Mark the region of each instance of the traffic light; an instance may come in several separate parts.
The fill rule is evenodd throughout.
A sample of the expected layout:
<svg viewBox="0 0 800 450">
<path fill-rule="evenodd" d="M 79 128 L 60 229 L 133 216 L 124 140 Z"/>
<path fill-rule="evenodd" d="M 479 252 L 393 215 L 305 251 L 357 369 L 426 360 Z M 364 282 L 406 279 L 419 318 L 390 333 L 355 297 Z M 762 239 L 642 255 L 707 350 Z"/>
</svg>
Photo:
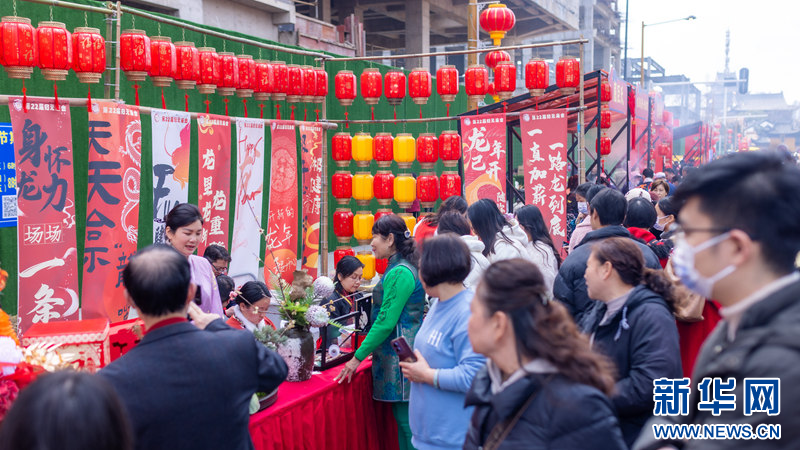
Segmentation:
<svg viewBox="0 0 800 450">
<path fill-rule="evenodd" d="M 741 68 L 739 72 L 739 79 L 738 90 L 740 94 L 747 94 L 748 90 L 749 72 L 749 68 Z"/>
</svg>

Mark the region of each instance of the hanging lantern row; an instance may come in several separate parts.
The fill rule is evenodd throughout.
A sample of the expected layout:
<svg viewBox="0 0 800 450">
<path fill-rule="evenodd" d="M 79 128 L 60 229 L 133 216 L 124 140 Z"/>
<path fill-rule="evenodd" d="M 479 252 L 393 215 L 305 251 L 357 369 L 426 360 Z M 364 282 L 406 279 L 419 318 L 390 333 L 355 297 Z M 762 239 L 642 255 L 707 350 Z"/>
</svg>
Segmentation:
<svg viewBox="0 0 800 450">
<path fill-rule="evenodd" d="M 374 138 L 367 133 L 361 132 L 352 136 L 347 133 L 338 133 L 333 136 L 331 143 L 331 154 L 335 164 L 339 167 L 344 168 L 349 166 L 351 159 L 356 162 L 357 167 L 362 168 L 368 167 L 373 159 L 380 168 L 389 168 L 392 161 L 396 162 L 399 168 L 408 169 L 416 158 L 424 170 L 432 168 L 437 161 L 441 158 L 445 167 L 456 167 L 461 156 L 461 138 L 455 130 L 443 131 L 438 138 L 432 133 L 423 133 L 415 140 L 411 134 L 401 133 L 394 137 L 389 133 L 379 133 Z"/>
<path fill-rule="evenodd" d="M 406 91 L 416 105 L 426 105 L 432 93 L 432 75 L 422 67 L 413 69 L 406 80 L 406 75 L 401 71 L 389 71 L 384 77 L 377 68 L 367 68 L 361 73 L 358 82 L 354 73 L 348 70 L 342 70 L 338 72 L 334 79 L 336 97 L 342 106 L 349 106 L 353 104 L 360 82 L 360 93 L 366 104 L 376 106 L 384 95 L 390 105 L 399 105 L 406 96 Z M 445 103 L 454 101 L 459 89 L 458 82 L 458 70 L 453 66 L 442 66 L 437 71 L 437 92 Z"/>
</svg>

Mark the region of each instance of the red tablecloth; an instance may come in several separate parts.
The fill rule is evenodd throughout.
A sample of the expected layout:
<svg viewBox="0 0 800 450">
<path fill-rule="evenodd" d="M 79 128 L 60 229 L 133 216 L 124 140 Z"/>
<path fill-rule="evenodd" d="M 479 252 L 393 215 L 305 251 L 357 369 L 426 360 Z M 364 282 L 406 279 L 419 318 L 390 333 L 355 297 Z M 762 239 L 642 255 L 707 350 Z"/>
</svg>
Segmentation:
<svg viewBox="0 0 800 450">
<path fill-rule="evenodd" d="M 299 449 L 354 450 L 361 449 L 398 450 L 396 423 L 389 403 L 373 401 L 372 396 L 371 362 L 367 361 L 362 364 L 350 383 L 339 384 L 332 379 L 341 371 L 341 366 L 313 375 L 309 381 L 297 383 L 285 382 L 279 387 L 278 399 L 275 404 L 251 417 L 249 428 L 256 450 Z"/>
</svg>

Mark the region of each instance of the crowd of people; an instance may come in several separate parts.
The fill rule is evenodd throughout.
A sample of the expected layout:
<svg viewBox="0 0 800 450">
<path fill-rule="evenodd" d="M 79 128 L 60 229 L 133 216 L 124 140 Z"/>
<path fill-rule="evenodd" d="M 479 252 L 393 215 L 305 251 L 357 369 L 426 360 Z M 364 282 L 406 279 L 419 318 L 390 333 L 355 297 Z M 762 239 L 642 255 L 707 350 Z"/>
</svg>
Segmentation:
<svg viewBox="0 0 800 450">
<path fill-rule="evenodd" d="M 523 206 L 510 216 L 486 198 L 469 205 L 461 196 L 448 198 L 437 212 L 422 219 L 413 235 L 399 215 L 386 215 L 373 224 L 371 246 L 375 257 L 389 260 L 385 272 L 373 289 L 368 331 L 353 357 L 340 368 L 335 380 L 347 384 L 363 361 L 371 357 L 373 399 L 390 404 L 397 424 L 399 449 L 508 449 L 531 448 L 576 449 L 716 449 L 732 444 L 721 440 L 672 440 L 654 436 L 652 424 L 783 424 L 778 448 L 800 448 L 800 428 L 793 425 L 798 407 L 784 394 L 780 415 L 737 409 L 723 416 L 699 407 L 699 390 L 692 391 L 686 415 L 654 416 L 656 380 L 690 378 L 693 388 L 704 378 L 780 377 L 789 394 L 800 375 L 800 302 L 800 276 L 796 269 L 800 240 L 800 169 L 774 153 L 753 152 L 732 155 L 712 162 L 680 179 L 644 170 L 642 183 L 626 192 L 601 184 L 571 184 L 570 213 L 574 223 L 564 248 L 557 248 L 537 206 Z M 47 448 L 49 438 L 61 448 L 253 448 L 247 433 L 247 404 L 254 391 L 270 392 L 285 379 L 287 369 L 282 359 L 242 331 L 275 326 L 265 315 L 272 295 L 263 282 L 250 281 L 237 288 L 226 273 L 231 257 L 222 247 L 210 246 L 203 257 L 194 255 L 202 228 L 202 216 L 194 205 L 180 204 L 166 217 L 169 246 L 150 246 L 132 257 L 123 274 L 126 298 L 145 323 L 148 333 L 134 349 L 93 376 L 73 373 L 46 374 L 22 393 L 0 429 L 0 448 Z M 334 319 L 352 313 L 362 295 L 363 263 L 346 255 L 335 268 L 333 293 L 322 301 Z M 73 443 L 64 444 L 73 411 L 93 409 L 92 429 Z M 414 355 L 402 359 L 392 345 L 400 339 L 408 343 Z M 738 440 L 735 448 L 764 448 L 763 440 Z M 739 400 L 745 398 L 741 381 L 730 388 Z M 340 331 L 328 326 L 327 340 L 337 339 Z"/>
</svg>

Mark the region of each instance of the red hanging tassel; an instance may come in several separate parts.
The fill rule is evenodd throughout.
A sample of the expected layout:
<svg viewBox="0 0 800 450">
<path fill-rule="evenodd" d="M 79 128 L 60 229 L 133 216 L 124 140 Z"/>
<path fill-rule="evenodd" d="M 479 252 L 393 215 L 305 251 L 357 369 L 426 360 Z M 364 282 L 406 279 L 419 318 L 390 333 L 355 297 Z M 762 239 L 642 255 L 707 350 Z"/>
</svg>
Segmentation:
<svg viewBox="0 0 800 450">
<path fill-rule="evenodd" d="M 397 123 L 396 106 L 393 109 L 393 117 L 396 125 Z"/>
<path fill-rule="evenodd" d="M 371 109 L 371 119 L 372 121 L 376 120 L 374 118 L 374 106 L 372 106 Z"/>
<path fill-rule="evenodd" d="M 508 103 L 506 102 L 502 102 L 503 108 L 503 113 L 506 113 L 507 111 L 507 107 Z"/>
<path fill-rule="evenodd" d="M 304 117 L 303 121 L 307 121 L 307 109 L 304 108 Z"/>
<path fill-rule="evenodd" d="M 91 90 L 89 87 L 87 90 L 87 109 L 90 113 L 92 111 L 92 107 Z"/>
<path fill-rule="evenodd" d="M 54 82 L 54 105 L 57 111 L 58 109 L 59 111 L 59 101 L 57 88 L 57 84 L 58 83 Z"/>
<path fill-rule="evenodd" d="M 313 110 L 315 111 L 316 115 L 316 121 L 319 122 L 319 114 L 320 110 L 318 109 Z"/>
<path fill-rule="evenodd" d="M 263 104 L 259 104 L 260 110 L 260 118 L 263 119 L 263 110 L 264 106 Z"/>
<path fill-rule="evenodd" d="M 189 97 L 188 93 L 189 92 L 185 93 L 185 112 L 189 112 Z"/>
<path fill-rule="evenodd" d="M 27 100 L 26 89 L 24 79 L 22 81 L 23 107 L 23 111 L 26 113 L 28 112 L 27 107 Z"/>
<path fill-rule="evenodd" d="M 228 108 L 228 103 L 229 101 L 227 97 L 223 99 L 223 100 L 225 104 L 225 115 L 227 116 L 229 115 Z"/>
<path fill-rule="evenodd" d="M 345 118 L 345 128 L 348 129 L 349 127 L 348 117 L 348 113 L 346 109 L 344 114 Z"/>
<path fill-rule="evenodd" d="M 290 120 L 294 121 L 295 119 L 295 105 L 292 105 L 291 108 Z"/>
<path fill-rule="evenodd" d="M 140 106 L 139 95 L 139 86 L 138 84 L 134 84 L 133 86 L 135 90 L 135 104 L 136 106 Z"/>
<path fill-rule="evenodd" d="M 204 102 L 206 106 L 206 112 L 208 115 L 209 111 L 210 101 L 208 100 L 208 96 L 206 96 L 206 100 Z"/>
<path fill-rule="evenodd" d="M 164 94 L 163 87 L 161 90 L 161 97 L 162 109 L 166 109 L 165 99 Z"/>
<path fill-rule="evenodd" d="M 246 119 L 248 116 L 247 105 L 247 101 L 246 99 L 242 99 L 243 104 L 244 108 L 244 115 Z"/>
<path fill-rule="evenodd" d="M 277 112 L 277 116 L 275 117 L 279 120 L 281 119 L 280 106 L 281 106 L 280 104 L 276 104 Z"/>
<path fill-rule="evenodd" d="M 446 105 L 446 116 L 449 117 L 450 108 L 450 104 L 448 102 Z"/>
</svg>

